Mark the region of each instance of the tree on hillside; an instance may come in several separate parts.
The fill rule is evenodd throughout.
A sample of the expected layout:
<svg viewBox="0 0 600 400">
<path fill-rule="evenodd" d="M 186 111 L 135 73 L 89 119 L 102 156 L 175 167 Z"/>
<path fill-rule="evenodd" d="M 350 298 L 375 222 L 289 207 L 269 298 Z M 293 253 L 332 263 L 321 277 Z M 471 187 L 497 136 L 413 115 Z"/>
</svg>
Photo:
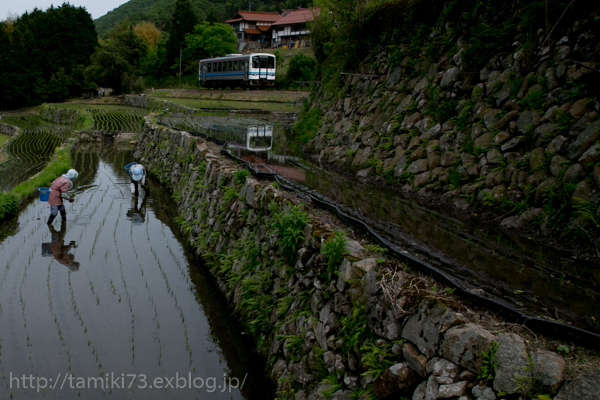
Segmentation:
<svg viewBox="0 0 600 400">
<path fill-rule="evenodd" d="M 186 70 L 193 70 L 197 69 L 197 62 L 202 59 L 207 58 L 220 56 L 235 52 L 237 40 L 232 27 L 226 24 L 204 22 L 204 23 L 195 26 L 194 31 L 186 36 L 186 48 L 184 51 L 183 59 L 186 66 Z"/>
<path fill-rule="evenodd" d="M 12 35 L 11 37 L 12 27 L 9 29 L 6 22 L 0 22 L 0 99 L 0 108 L 7 109 L 10 104 L 13 100 L 14 90 L 12 82 L 11 72 L 13 69 L 11 65 L 12 64 L 12 60 L 10 56 Z"/>
<path fill-rule="evenodd" d="M 198 24 L 198 20 L 188 0 L 177 0 L 172 20 L 172 26 L 169 38 L 166 44 L 166 64 L 169 68 L 175 66 L 180 57 L 180 48 L 185 48 L 185 36 L 188 34 L 193 32 L 194 26 Z"/>
<path fill-rule="evenodd" d="M 139 91 L 144 88 L 141 79 L 141 65 L 146 55 L 148 49 L 143 39 L 130 29 L 124 32 L 115 34 L 112 38 L 101 44 L 95 53 L 91 56 L 91 64 L 85 71 L 87 79 L 94 81 L 97 85 L 112 88 L 115 94 L 126 93 L 133 91 Z"/>
<path fill-rule="evenodd" d="M 134 28 L 135 33 L 139 36 L 145 41 L 149 48 L 154 48 L 156 47 L 161 36 L 161 32 L 156 26 L 153 22 L 147 22 L 147 21 L 135 25 Z"/>
</svg>

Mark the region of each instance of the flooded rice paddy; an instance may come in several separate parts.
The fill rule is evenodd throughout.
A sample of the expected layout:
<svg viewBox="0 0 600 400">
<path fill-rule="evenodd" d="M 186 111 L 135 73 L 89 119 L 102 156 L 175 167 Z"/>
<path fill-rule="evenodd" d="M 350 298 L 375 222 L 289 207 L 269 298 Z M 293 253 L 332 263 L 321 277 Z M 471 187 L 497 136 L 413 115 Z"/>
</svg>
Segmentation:
<svg viewBox="0 0 600 400">
<path fill-rule="evenodd" d="M 172 203 L 162 187 L 151 184 L 151 194 L 132 199 L 128 175 L 123 167 L 132 160 L 131 152 L 104 150 L 100 152 L 77 152 L 73 158 L 80 177 L 75 181 L 75 203 L 66 203 L 68 221 L 62 225 L 59 216 L 50 227 L 46 224 L 49 213 L 49 204 L 35 200 L 25 207 L 17 218 L 4 224 L 0 229 L 0 398 L 25 398 L 212 399 L 262 399 L 271 397 L 271 388 L 264 382 L 262 366 L 251 350 L 253 346 L 231 315 L 210 277 L 197 260 L 188 255 L 171 227 Z"/>
<path fill-rule="evenodd" d="M 56 147 L 60 145 L 74 130 L 71 126 L 56 124 L 46 121 L 35 115 L 11 115 L 2 117 L 2 123 L 9 124 L 21 128 L 20 134 L 8 141 L 4 146 L 6 154 L 10 157 L 10 161 L 0 166 L 0 191 L 8 191 L 21 182 L 41 171 L 54 153 Z"/>
</svg>

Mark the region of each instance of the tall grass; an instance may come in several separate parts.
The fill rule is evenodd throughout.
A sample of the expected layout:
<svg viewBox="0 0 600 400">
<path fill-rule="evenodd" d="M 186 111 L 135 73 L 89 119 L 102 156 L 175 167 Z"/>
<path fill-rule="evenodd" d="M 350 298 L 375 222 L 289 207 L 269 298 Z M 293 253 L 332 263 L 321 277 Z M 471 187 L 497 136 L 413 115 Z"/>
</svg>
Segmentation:
<svg viewBox="0 0 600 400">
<path fill-rule="evenodd" d="M 47 187 L 59 176 L 67 172 L 72 167 L 72 162 L 70 152 L 72 146 L 68 145 L 60 149 L 56 152 L 52 161 L 38 174 L 32 177 L 28 180 L 18 185 L 9 192 L 15 196 L 19 200 L 20 200 L 34 193 L 36 187 Z"/>
<path fill-rule="evenodd" d="M 16 196 L 11 193 L 0 192 L 0 219 L 5 217 L 11 215 L 16 212 L 18 206 L 18 202 Z"/>
<path fill-rule="evenodd" d="M 16 213 L 20 201 L 30 195 L 35 195 L 35 187 L 47 187 L 59 176 L 67 172 L 72 167 L 72 160 L 70 154 L 72 145 L 71 144 L 59 149 L 55 154 L 53 160 L 39 173 L 28 180 L 18 185 L 9 192 L 0 192 L 0 219 L 4 218 Z"/>
</svg>

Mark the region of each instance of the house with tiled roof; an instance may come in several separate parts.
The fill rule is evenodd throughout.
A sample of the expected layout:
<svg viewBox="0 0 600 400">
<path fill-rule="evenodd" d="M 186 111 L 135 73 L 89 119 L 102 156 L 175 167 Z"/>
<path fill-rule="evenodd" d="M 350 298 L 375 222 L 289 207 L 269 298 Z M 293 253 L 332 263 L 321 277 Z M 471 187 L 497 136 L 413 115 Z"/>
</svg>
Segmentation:
<svg viewBox="0 0 600 400">
<path fill-rule="evenodd" d="M 310 31 L 306 23 L 312 22 L 319 14 L 320 8 L 299 8 L 289 12 L 272 24 L 272 30 L 273 47 L 287 46 L 290 47 L 301 47 L 310 46 Z"/>
<path fill-rule="evenodd" d="M 238 44 L 241 44 L 239 51 L 246 49 L 251 49 L 263 47 L 270 47 L 272 42 L 271 29 L 273 24 L 282 18 L 281 14 L 274 12 L 267 12 L 245 11 L 239 10 L 234 18 L 224 21 L 228 24 L 233 27 L 235 33 L 238 38 Z"/>
</svg>

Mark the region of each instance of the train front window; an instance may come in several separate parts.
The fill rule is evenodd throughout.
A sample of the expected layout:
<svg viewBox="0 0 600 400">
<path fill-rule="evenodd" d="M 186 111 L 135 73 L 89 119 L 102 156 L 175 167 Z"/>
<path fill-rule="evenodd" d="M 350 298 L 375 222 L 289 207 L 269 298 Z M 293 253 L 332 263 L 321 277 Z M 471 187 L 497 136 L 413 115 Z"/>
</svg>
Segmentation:
<svg viewBox="0 0 600 400">
<path fill-rule="evenodd" d="M 275 59 L 274 57 L 264 56 L 255 56 L 257 57 L 253 57 L 252 63 L 252 67 L 254 68 L 267 69 L 274 69 L 275 67 Z"/>
</svg>

